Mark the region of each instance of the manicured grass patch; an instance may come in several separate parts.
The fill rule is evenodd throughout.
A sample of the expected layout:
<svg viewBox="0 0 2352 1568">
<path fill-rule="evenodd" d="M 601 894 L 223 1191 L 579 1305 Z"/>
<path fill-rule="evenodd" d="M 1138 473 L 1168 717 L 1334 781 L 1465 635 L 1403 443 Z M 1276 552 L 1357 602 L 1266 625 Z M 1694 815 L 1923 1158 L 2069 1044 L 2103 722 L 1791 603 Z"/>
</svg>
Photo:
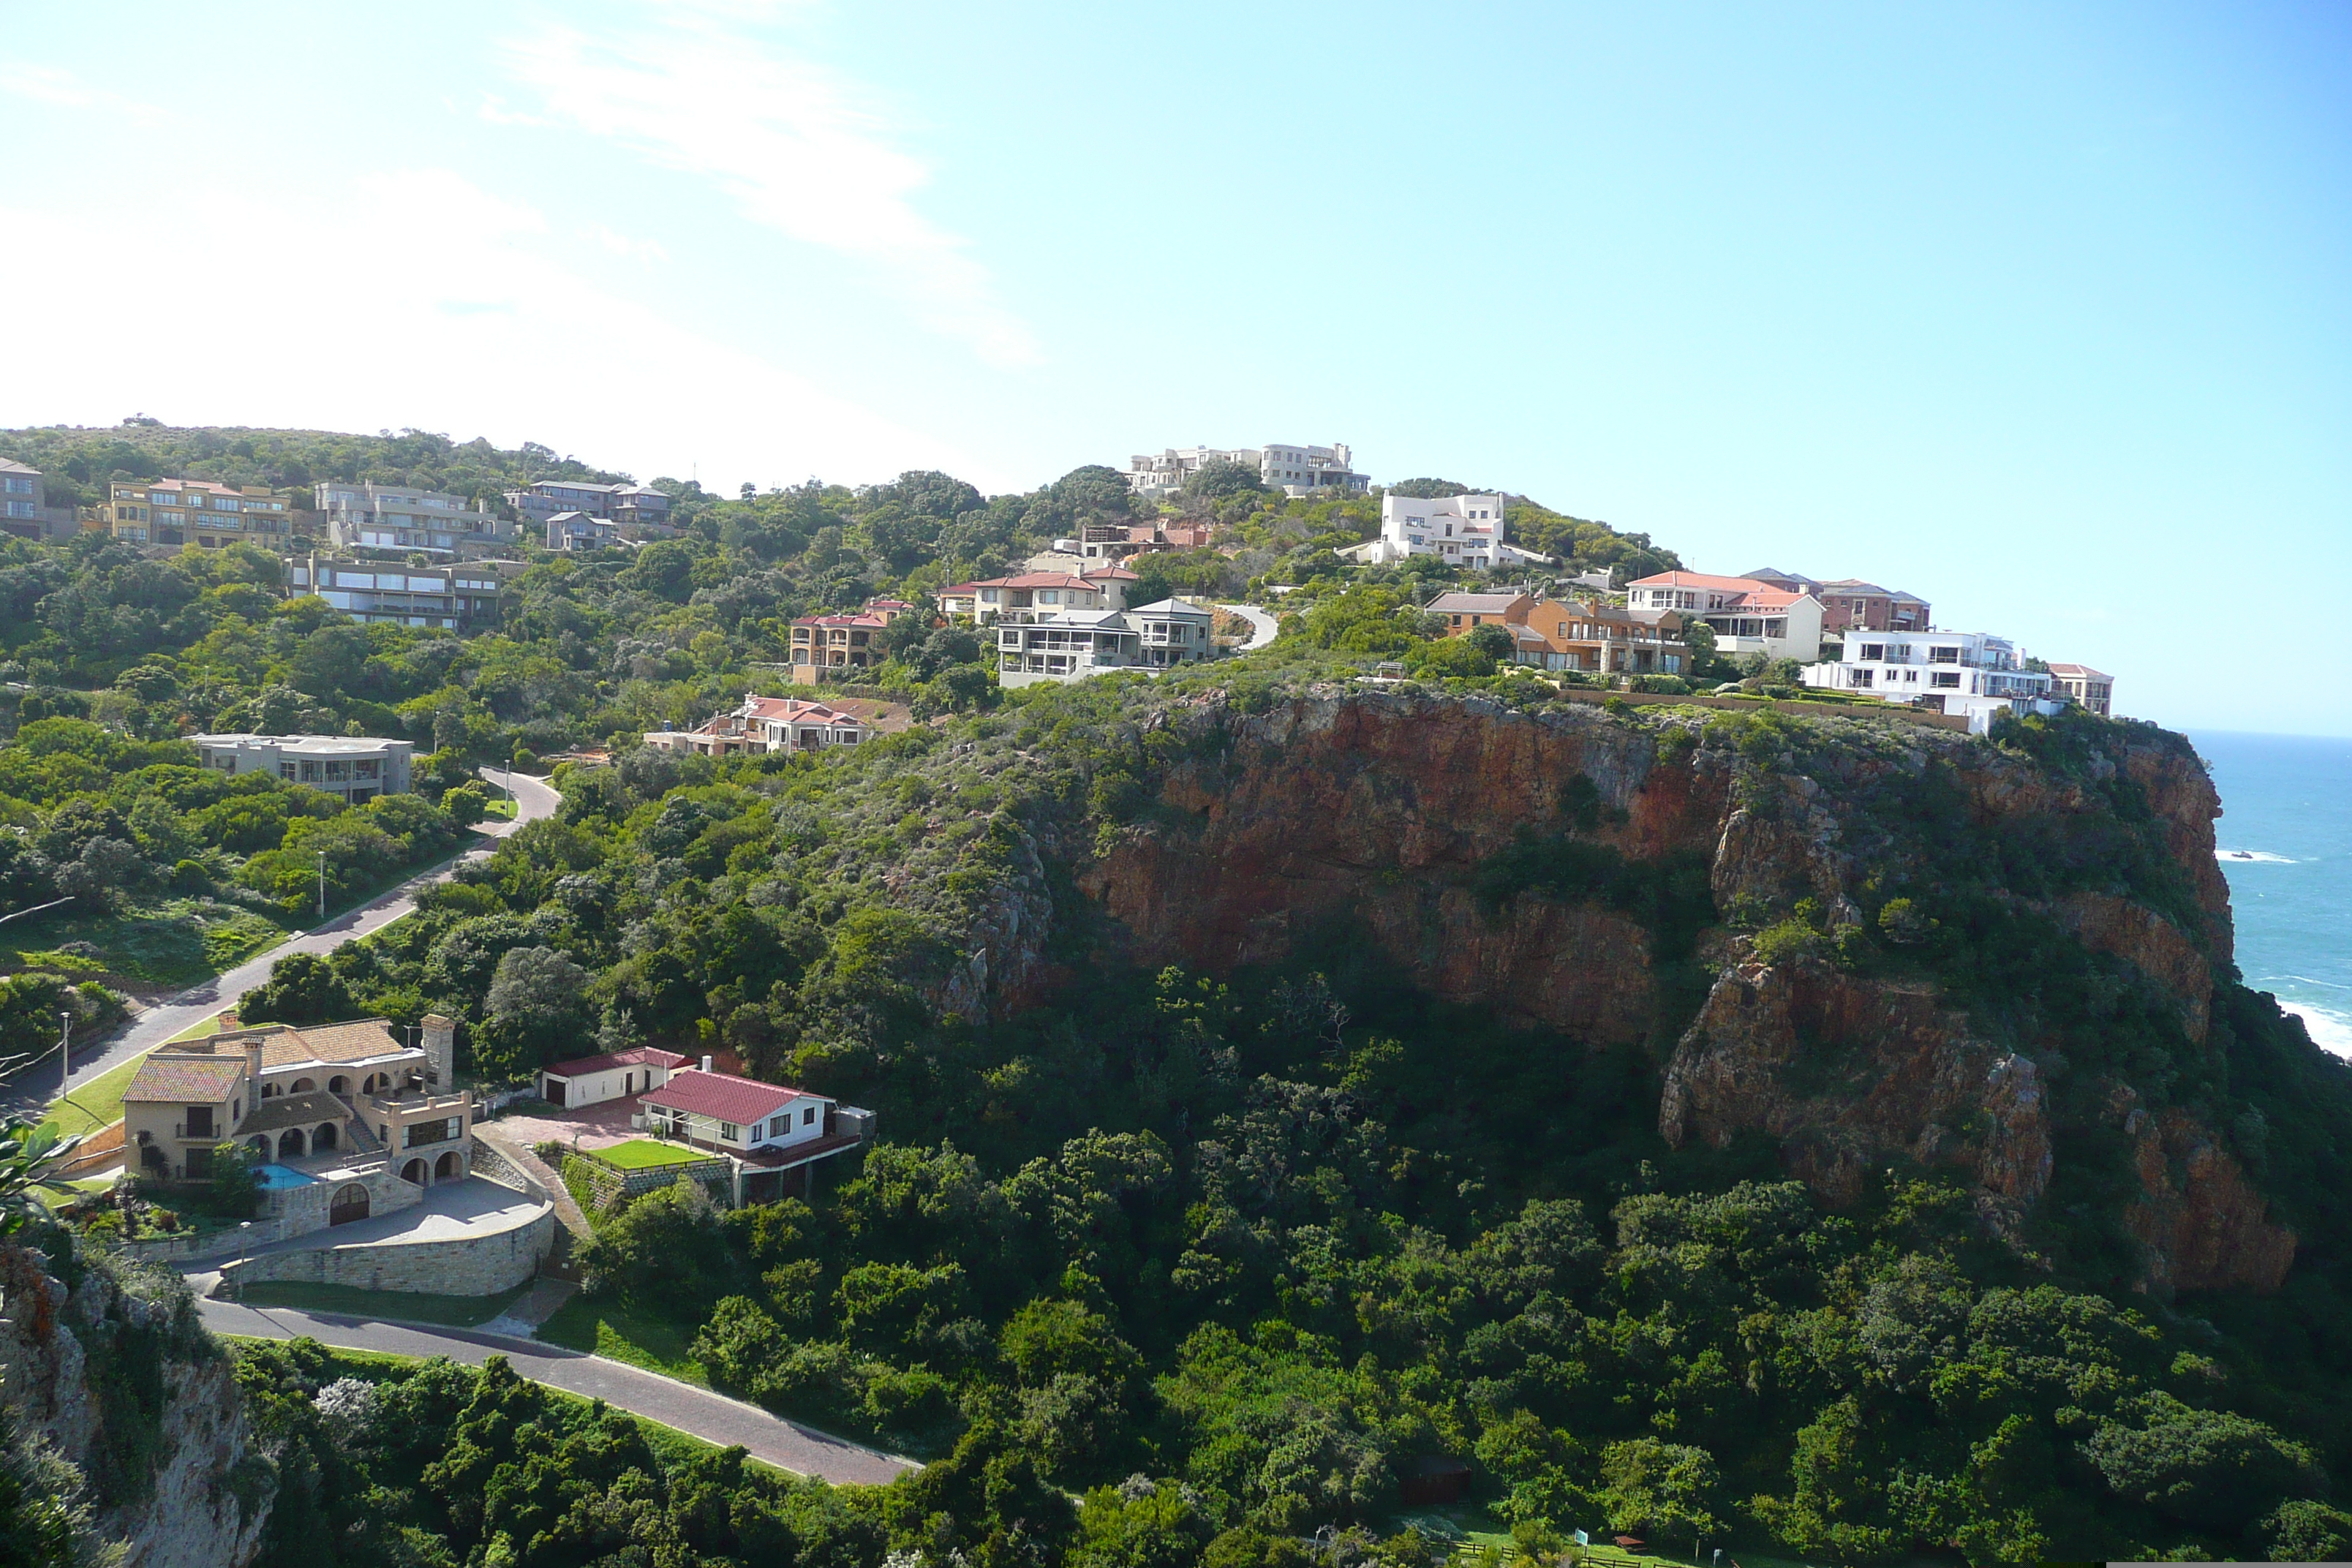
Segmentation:
<svg viewBox="0 0 2352 1568">
<path fill-rule="evenodd" d="M 70 1100 L 61 1097 L 50 1104 L 45 1115 L 45 1124 L 55 1127 L 61 1135 L 87 1134 L 100 1130 L 122 1118 L 122 1099 L 143 1059 L 143 1054 L 70 1090 Z"/>
<path fill-rule="evenodd" d="M 205 899 L 181 898 L 136 905 L 109 915 L 68 909 L 27 919 L 9 929 L 10 944 L 0 955 L 8 969 L 46 968 L 77 977 L 106 973 L 145 985 L 175 989 L 205 980 L 284 940 L 288 932 L 278 922 L 248 910 Z M 95 952 L 84 954 L 59 952 L 69 942 L 88 943 Z"/>
<path fill-rule="evenodd" d="M 709 1386 L 708 1374 L 687 1352 L 694 1331 L 615 1303 L 593 1300 L 583 1295 L 576 1296 L 537 1331 L 539 1340 L 566 1348 L 586 1351 L 703 1387 Z"/>
<path fill-rule="evenodd" d="M 663 1165 L 690 1163 L 713 1158 L 709 1153 L 639 1138 L 607 1148 L 582 1152 L 588 1156 L 622 1170 L 647 1169 Z"/>
<path fill-rule="evenodd" d="M 233 1296 L 244 1304 L 257 1307 L 281 1307 L 308 1311 L 405 1321 L 463 1328 L 474 1328 L 497 1317 L 531 1288 L 532 1281 L 488 1298 L 372 1290 L 302 1281 L 253 1281 Z"/>
</svg>

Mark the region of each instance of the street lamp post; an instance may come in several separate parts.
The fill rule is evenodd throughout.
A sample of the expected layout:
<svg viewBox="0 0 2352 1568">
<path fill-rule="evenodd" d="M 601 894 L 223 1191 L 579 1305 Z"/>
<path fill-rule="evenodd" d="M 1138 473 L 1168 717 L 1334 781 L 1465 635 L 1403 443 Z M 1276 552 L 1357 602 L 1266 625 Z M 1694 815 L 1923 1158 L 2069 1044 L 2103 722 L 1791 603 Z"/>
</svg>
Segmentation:
<svg viewBox="0 0 2352 1568">
<path fill-rule="evenodd" d="M 236 1299 L 242 1302 L 245 1280 L 243 1265 L 248 1264 L 250 1257 L 250 1234 L 252 1224 L 249 1220 L 239 1223 L 240 1259 L 240 1269 L 236 1284 Z"/>
<path fill-rule="evenodd" d="M 326 853 L 322 850 L 318 853 L 318 889 L 319 921 L 323 923 L 326 914 Z"/>
<path fill-rule="evenodd" d="M 71 1010 L 61 1010 L 60 1015 L 62 1028 L 60 1046 L 60 1081 L 62 1086 L 70 1075 L 70 1044 L 71 1029 L 74 1015 Z"/>
</svg>

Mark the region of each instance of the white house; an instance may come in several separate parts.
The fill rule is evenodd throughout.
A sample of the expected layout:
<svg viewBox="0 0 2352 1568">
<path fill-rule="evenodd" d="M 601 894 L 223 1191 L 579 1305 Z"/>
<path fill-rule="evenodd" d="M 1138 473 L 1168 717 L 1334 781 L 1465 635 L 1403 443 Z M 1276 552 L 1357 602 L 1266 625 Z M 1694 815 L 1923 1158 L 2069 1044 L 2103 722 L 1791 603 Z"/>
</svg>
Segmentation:
<svg viewBox="0 0 2352 1568">
<path fill-rule="evenodd" d="M 802 752 L 860 744 L 879 732 L 874 721 L 833 704 L 749 694 L 736 709 L 718 714 L 692 731 L 667 730 L 643 733 L 644 744 L 657 750 L 717 756 L 759 752 Z"/>
<path fill-rule="evenodd" d="M 1792 658 L 1808 665 L 1820 658 L 1825 607 L 1811 593 L 1776 586 L 1758 579 L 1674 571 L 1635 580 L 1625 586 L 1629 607 L 1639 610 L 1674 610 L 1689 618 L 1704 619 L 1715 632 L 1717 652 L 1726 658 L 1759 653 L 1771 659 Z"/>
<path fill-rule="evenodd" d="M 194 736 L 201 766 L 230 773 L 266 773 L 335 795 L 352 805 L 362 804 L 379 795 L 402 794 L 411 790 L 412 742 L 380 738 L 221 733 Z"/>
<path fill-rule="evenodd" d="M 1011 688 L 1047 681 L 1071 682 L 1099 673 L 1132 669 L 1156 671 L 1212 658 L 1212 613 L 1173 597 L 1123 612 L 1071 610 L 1023 622 L 1001 621 L 996 626 L 1001 685 Z"/>
<path fill-rule="evenodd" d="M 2028 669 L 2011 640 L 1981 633 L 1917 632 L 1853 632 L 1846 638 L 1843 660 L 1810 667 L 1802 674 L 1808 686 L 1969 717 L 1971 732 L 1983 733 L 2000 712 L 2053 714 L 2064 707 L 2063 699 L 2052 697 L 2052 678 L 2047 672 Z"/>
<path fill-rule="evenodd" d="M 832 1132 L 828 1121 L 836 1102 L 828 1096 L 709 1069 L 707 1057 L 701 1068 L 688 1068 L 668 1074 L 663 1083 L 637 1096 L 646 1131 L 740 1155 L 772 1149 L 789 1151 L 822 1141 Z"/>
<path fill-rule="evenodd" d="M 550 1105 L 575 1109 L 638 1095 L 665 1085 L 673 1072 L 688 1066 L 688 1057 L 655 1047 L 642 1047 L 548 1065 L 539 1070 L 539 1093 Z"/>
<path fill-rule="evenodd" d="M 1257 448 L 1167 448 L 1157 454 L 1133 454 L 1126 478 L 1132 492 L 1153 501 L 1177 493 L 1188 478 L 1213 460 L 1257 469 L 1261 482 L 1289 496 L 1301 497 L 1333 489 L 1360 494 L 1370 489 L 1369 476 L 1353 470 L 1351 448 L 1342 442 L 1325 447 L 1272 444 Z"/>
<path fill-rule="evenodd" d="M 330 542 L 339 547 L 414 551 L 444 556 L 488 552 L 516 537 L 518 528 L 458 495 L 415 488 L 329 481 L 315 487 L 316 507 L 325 512 Z"/>
<path fill-rule="evenodd" d="M 1434 499 L 1411 498 L 1390 494 L 1382 497 L 1381 532 L 1377 538 L 1339 552 L 1370 564 L 1391 563 L 1416 555 L 1434 555 L 1449 564 L 1482 571 L 1502 566 L 1547 563 L 1551 559 L 1507 542 L 1504 497 L 1497 494 L 1467 494 Z"/>
</svg>

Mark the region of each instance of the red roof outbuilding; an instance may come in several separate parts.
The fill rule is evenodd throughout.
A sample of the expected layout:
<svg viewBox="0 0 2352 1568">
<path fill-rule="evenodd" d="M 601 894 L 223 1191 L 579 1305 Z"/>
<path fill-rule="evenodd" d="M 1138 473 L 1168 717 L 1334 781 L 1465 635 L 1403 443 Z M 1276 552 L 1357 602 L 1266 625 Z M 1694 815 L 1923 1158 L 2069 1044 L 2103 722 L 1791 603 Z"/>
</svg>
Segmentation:
<svg viewBox="0 0 2352 1568">
<path fill-rule="evenodd" d="M 794 1100 L 827 1100 L 804 1090 L 723 1073 L 688 1070 L 674 1074 L 665 1085 L 637 1097 L 639 1104 L 667 1108 L 739 1125 L 756 1124 Z"/>
</svg>

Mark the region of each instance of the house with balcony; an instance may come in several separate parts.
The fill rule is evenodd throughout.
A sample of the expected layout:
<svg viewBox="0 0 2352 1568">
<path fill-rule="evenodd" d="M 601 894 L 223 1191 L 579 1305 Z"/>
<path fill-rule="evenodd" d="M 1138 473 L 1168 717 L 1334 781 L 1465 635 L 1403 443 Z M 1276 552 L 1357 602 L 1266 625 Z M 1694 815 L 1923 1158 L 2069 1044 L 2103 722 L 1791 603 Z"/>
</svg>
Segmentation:
<svg viewBox="0 0 2352 1568">
<path fill-rule="evenodd" d="M 1475 571 L 1550 563 L 1552 558 L 1522 548 L 1507 541 L 1507 498 L 1497 494 L 1465 494 L 1444 498 L 1408 498 L 1391 493 L 1382 497 L 1381 531 L 1377 538 L 1336 552 L 1343 557 L 1369 564 L 1396 563 L 1413 556 L 1435 556 L 1447 564 Z"/>
<path fill-rule="evenodd" d="M 698 1068 L 672 1072 L 662 1084 L 635 1097 L 640 1109 L 632 1122 L 638 1130 L 714 1153 L 730 1162 L 737 1203 L 781 1196 L 785 1177 L 796 1171 L 811 1181 L 815 1163 L 853 1149 L 873 1134 L 873 1114 L 807 1090 L 712 1070 L 709 1056 Z"/>
<path fill-rule="evenodd" d="M 1728 577 L 1677 570 L 1634 580 L 1626 585 L 1628 608 L 1675 611 L 1690 619 L 1704 620 L 1715 633 L 1717 652 L 1726 658 L 1759 654 L 1769 659 L 1792 658 L 1808 665 L 1821 658 L 1825 613 L 1822 601 L 1807 589 L 1780 587 L 1753 577 Z"/>
<path fill-rule="evenodd" d="M 2111 717 L 2114 678 L 2085 665 L 2053 662 L 2048 667 L 2053 692 L 2063 695 L 2079 706 L 2101 717 Z"/>
<path fill-rule="evenodd" d="M 245 542 L 275 550 L 289 544 L 293 521 L 288 493 L 253 487 L 236 489 L 212 482 L 167 479 L 139 482 L 112 481 L 99 516 L 112 537 L 134 543 L 176 549 L 192 543 L 208 550 Z"/>
<path fill-rule="evenodd" d="M 1668 675 L 1681 677 L 1691 669 L 1691 654 L 1684 636 L 1685 617 L 1677 611 L 1627 608 L 1595 600 L 1546 600 L 1538 601 L 1522 621 L 1515 625 L 1515 662 L 1551 671 L 1608 676 Z"/>
<path fill-rule="evenodd" d="M 808 752 L 863 743 L 879 732 L 875 710 L 863 713 L 842 705 L 748 694 L 737 708 L 717 715 L 693 730 L 646 732 L 643 738 L 648 748 L 717 757 L 747 753 Z"/>
<path fill-rule="evenodd" d="M 30 540 L 47 540 L 54 542 L 71 539 L 81 530 L 73 506 L 55 507 L 48 505 L 43 471 L 19 462 L 0 458 L 0 533 Z"/>
<path fill-rule="evenodd" d="M 199 1182 L 210 1177 L 215 1148 L 225 1142 L 245 1145 L 273 1168 L 272 1196 L 315 1185 L 331 1188 L 310 1204 L 279 1206 L 280 1217 L 310 1216 L 319 1225 L 335 1224 L 415 1203 L 428 1187 L 472 1174 L 476 1108 L 470 1092 L 454 1084 L 454 1023 L 427 1014 L 414 1044 L 405 1043 L 383 1018 L 300 1027 L 279 1024 L 228 1028 L 206 1038 L 169 1043 L 145 1056 L 124 1096 L 124 1134 L 133 1168 L 164 1182 Z"/>
<path fill-rule="evenodd" d="M 1113 671 L 1136 670 L 1152 673 L 1213 658 L 1213 613 L 1182 600 L 1171 598 L 1125 611 L 1075 609 L 1054 615 L 996 623 L 1000 684 L 1010 689 L 1046 681 L 1069 682 Z"/>
<path fill-rule="evenodd" d="M 870 608 L 856 613 L 802 616 L 791 622 L 791 664 L 793 679 L 804 685 L 855 678 L 857 672 L 877 668 L 888 658 L 879 637 L 895 617 L 887 612 Z"/>
<path fill-rule="evenodd" d="M 943 613 L 985 626 L 1000 621 L 1056 616 L 1071 611 L 1118 611 L 1123 609 L 1128 584 L 1138 580 L 1134 573 L 1111 565 L 1077 574 L 1034 571 L 999 578 L 956 584 L 939 592 L 937 598 Z"/>
<path fill-rule="evenodd" d="M 410 487 L 331 481 L 315 486 L 314 497 L 331 544 L 340 550 L 414 552 L 448 559 L 478 560 L 496 554 L 511 553 L 519 532 L 516 525 L 458 495 Z"/>
<path fill-rule="evenodd" d="M 218 733 L 194 736 L 202 767 L 233 774 L 260 772 L 323 791 L 355 805 L 380 795 L 409 793 L 414 743 L 404 740 L 355 737 Z"/>
<path fill-rule="evenodd" d="M 2000 714 L 2055 713 L 2064 706 L 2063 697 L 2053 697 L 2051 673 L 2032 668 L 2011 640 L 1984 633 L 1855 633 L 1846 638 L 1842 660 L 1812 666 L 1802 672 L 1806 686 L 1969 718 L 1971 733 L 1985 733 Z"/>
<path fill-rule="evenodd" d="M 520 490 L 505 492 L 504 499 L 526 526 L 546 524 L 561 514 L 576 513 L 611 525 L 610 537 L 633 542 L 672 536 L 676 531 L 670 522 L 670 496 L 657 489 L 627 482 L 613 483 L 551 479 L 538 481 Z"/>
<path fill-rule="evenodd" d="M 284 558 L 286 590 L 289 597 L 314 594 L 360 622 L 468 631 L 496 624 L 500 616 L 505 585 L 528 567 L 520 560 L 490 559 L 426 566 L 376 561 L 337 560 L 312 555 Z"/>
</svg>

